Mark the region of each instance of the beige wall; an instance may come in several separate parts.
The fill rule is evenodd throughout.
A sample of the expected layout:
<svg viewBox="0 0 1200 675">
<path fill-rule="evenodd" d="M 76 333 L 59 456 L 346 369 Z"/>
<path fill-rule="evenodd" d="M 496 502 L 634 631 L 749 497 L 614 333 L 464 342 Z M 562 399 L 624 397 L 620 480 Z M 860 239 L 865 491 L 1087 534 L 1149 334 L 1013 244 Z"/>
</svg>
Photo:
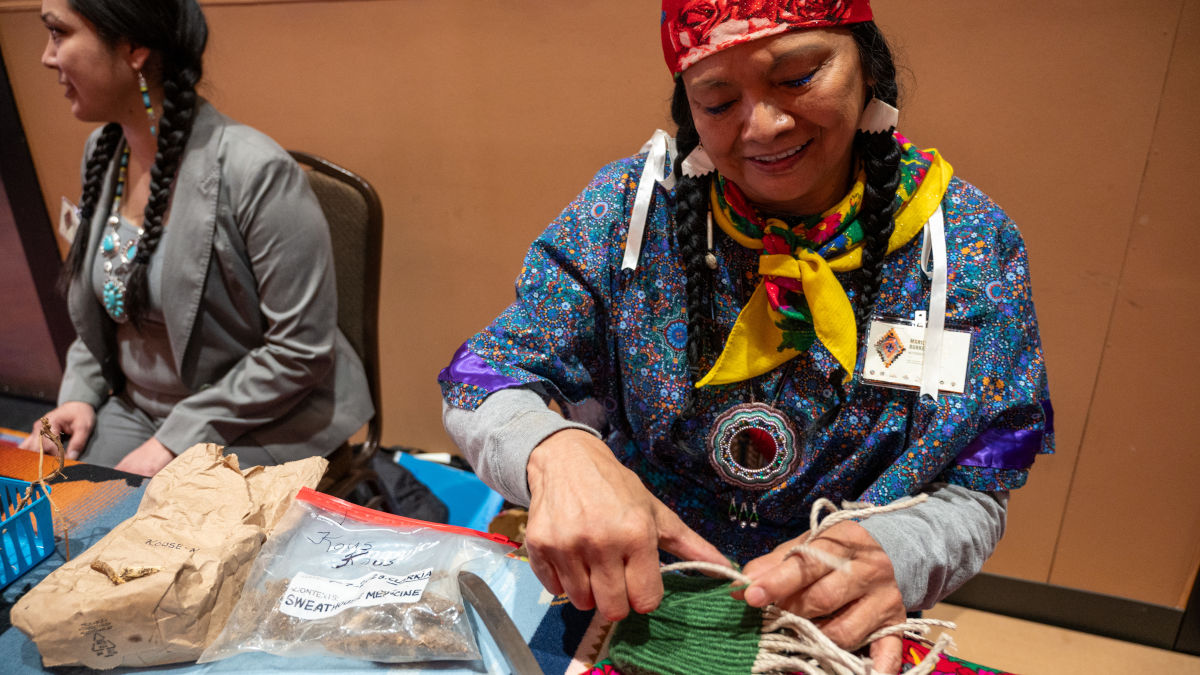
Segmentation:
<svg viewBox="0 0 1200 675">
<path fill-rule="evenodd" d="M 1162 1 L 1131 6 L 1115 0 L 1000 3 L 980 1 L 876 0 L 877 17 L 907 67 L 901 129 L 919 144 L 938 147 L 961 175 L 991 194 L 1020 224 L 1027 240 L 1058 421 L 1058 455 L 1040 459 L 1029 483 L 1013 500 L 1009 532 L 988 571 L 1181 607 L 1200 555 L 1200 458 L 1191 439 L 1200 436 L 1197 381 L 1177 365 L 1188 362 L 1200 323 L 1188 304 L 1200 294 L 1200 273 L 1192 260 L 1198 237 L 1186 218 L 1188 197 L 1200 182 L 1193 158 L 1200 150 L 1194 118 L 1200 54 L 1200 0 Z M 326 155 L 369 178 L 382 195 L 386 221 L 381 329 L 385 441 L 434 450 L 453 449 L 440 426 L 436 373 L 460 342 L 505 307 L 526 246 L 604 162 L 634 152 L 655 127 L 665 127 L 670 84 L 658 44 L 658 4 L 650 0 L 490 1 L 380 0 L 371 2 L 209 3 L 206 9 L 212 29 L 205 94 L 226 112 L 267 132 L 285 146 Z M 35 10 L 20 0 L 0 0 L 0 40 L 48 203 L 78 193 L 78 155 L 88 128 L 72 120 L 52 75 L 36 64 L 44 38 Z"/>
<path fill-rule="evenodd" d="M 1200 300 L 1200 272 L 1195 260 L 1200 244 L 1192 203 L 1200 186 L 1200 134 L 1196 107 L 1200 90 L 1200 2 L 1188 1 L 1173 32 L 1174 44 L 1167 70 L 1152 79 L 1163 91 L 1155 106 L 1156 118 L 1135 203 L 1123 204 L 1130 233 L 1120 247 L 1122 260 L 1083 440 L 1050 579 L 1051 583 L 1082 584 L 1122 595 L 1156 598 L 1164 604 L 1182 605 L 1186 596 L 1171 597 L 1172 585 L 1163 581 L 1194 576 L 1200 547 L 1200 466 L 1197 379 L 1190 366 L 1196 362 L 1200 323 L 1195 312 Z"/>
</svg>

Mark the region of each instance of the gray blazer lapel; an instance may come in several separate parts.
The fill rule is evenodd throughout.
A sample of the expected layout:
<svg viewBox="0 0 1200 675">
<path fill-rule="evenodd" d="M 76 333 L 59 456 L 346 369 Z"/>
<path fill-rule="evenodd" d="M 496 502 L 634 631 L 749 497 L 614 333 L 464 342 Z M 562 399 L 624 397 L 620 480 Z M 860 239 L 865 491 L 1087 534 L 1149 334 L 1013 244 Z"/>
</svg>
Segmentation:
<svg viewBox="0 0 1200 675">
<path fill-rule="evenodd" d="M 177 371 L 183 373 L 183 359 L 204 293 L 213 245 L 220 189 L 220 149 L 223 130 L 219 114 L 206 102 L 201 101 L 174 187 L 167 224 L 171 229 L 172 244 L 164 250 L 162 288 L 164 316 Z"/>
</svg>

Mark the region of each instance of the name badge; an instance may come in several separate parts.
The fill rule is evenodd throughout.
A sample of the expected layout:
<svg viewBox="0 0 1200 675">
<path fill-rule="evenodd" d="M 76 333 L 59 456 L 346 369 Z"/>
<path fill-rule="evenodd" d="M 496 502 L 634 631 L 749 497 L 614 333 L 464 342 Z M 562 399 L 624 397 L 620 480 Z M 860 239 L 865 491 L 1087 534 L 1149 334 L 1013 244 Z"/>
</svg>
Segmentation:
<svg viewBox="0 0 1200 675">
<path fill-rule="evenodd" d="M 867 351 L 861 375 L 862 380 L 872 385 L 916 390 L 920 389 L 925 356 L 925 321 L 886 320 L 877 319 L 872 321 L 867 340 Z M 938 391 L 959 394 L 964 393 L 970 352 L 971 336 L 970 332 L 945 329 L 943 333 L 941 361 L 938 380 Z"/>
</svg>

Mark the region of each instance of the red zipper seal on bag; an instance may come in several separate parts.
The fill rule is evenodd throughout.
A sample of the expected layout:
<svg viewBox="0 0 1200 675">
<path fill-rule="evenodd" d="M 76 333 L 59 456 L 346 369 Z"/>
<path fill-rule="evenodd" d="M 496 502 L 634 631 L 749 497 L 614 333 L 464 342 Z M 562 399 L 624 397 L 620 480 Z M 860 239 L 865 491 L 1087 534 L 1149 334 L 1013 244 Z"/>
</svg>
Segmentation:
<svg viewBox="0 0 1200 675">
<path fill-rule="evenodd" d="M 479 537 L 515 548 L 520 546 L 503 535 L 483 532 L 469 528 L 409 518 L 362 507 L 324 493 L 319 492 L 307 487 L 302 487 L 296 495 L 296 499 L 332 512 L 338 513 L 356 521 L 369 524 L 386 525 L 404 525 L 428 528 L 461 535 Z"/>
</svg>

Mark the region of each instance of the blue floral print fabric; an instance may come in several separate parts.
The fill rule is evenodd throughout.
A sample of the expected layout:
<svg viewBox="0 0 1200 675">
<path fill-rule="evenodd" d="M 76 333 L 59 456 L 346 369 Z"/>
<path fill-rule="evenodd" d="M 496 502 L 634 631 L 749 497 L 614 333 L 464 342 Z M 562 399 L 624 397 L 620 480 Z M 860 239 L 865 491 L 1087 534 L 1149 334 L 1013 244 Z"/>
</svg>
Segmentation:
<svg viewBox="0 0 1200 675">
<path fill-rule="evenodd" d="M 972 344 L 966 393 L 920 399 L 917 392 L 869 385 L 856 376 L 847 385 L 836 361 L 818 341 L 787 365 L 752 381 L 696 390 L 699 413 L 671 435 L 691 384 L 686 353 L 687 327 L 683 262 L 673 231 L 674 194 L 657 184 L 637 269 L 620 270 L 630 211 L 646 156 L 640 155 L 607 165 L 532 245 L 516 284 L 516 300 L 500 317 L 466 343 L 440 377 L 444 398 L 452 405 L 473 410 L 495 389 L 532 385 L 565 404 L 593 398 L 603 403 L 607 415 L 609 444 L 620 461 L 640 475 L 652 492 L 722 551 L 744 562 L 807 530 L 810 505 L 819 497 L 886 503 L 915 492 L 932 481 L 946 481 L 978 490 L 1007 490 L 1022 486 L 1036 453 L 1053 451 L 1052 412 L 1024 245 L 1016 226 L 986 195 L 962 180 L 953 179 L 944 199 L 950 288 L 946 326 L 971 332 Z M 801 465 L 784 483 L 762 493 L 741 489 L 723 481 L 708 461 L 707 436 L 715 417 L 738 403 L 773 399 L 803 437 Z M 717 230 L 713 248 L 718 259 L 711 312 L 719 333 L 726 335 L 757 282 L 758 252 L 744 248 Z M 929 282 L 920 269 L 921 237 L 887 258 L 874 316 L 910 318 L 928 305 Z M 758 526 L 748 529 L 729 517 L 730 503 L 753 505 L 759 516 Z M 852 300 L 859 292 L 854 273 L 839 276 Z M 867 330 L 859 326 L 860 372 Z M 713 353 L 698 372 L 712 366 Z"/>
</svg>

